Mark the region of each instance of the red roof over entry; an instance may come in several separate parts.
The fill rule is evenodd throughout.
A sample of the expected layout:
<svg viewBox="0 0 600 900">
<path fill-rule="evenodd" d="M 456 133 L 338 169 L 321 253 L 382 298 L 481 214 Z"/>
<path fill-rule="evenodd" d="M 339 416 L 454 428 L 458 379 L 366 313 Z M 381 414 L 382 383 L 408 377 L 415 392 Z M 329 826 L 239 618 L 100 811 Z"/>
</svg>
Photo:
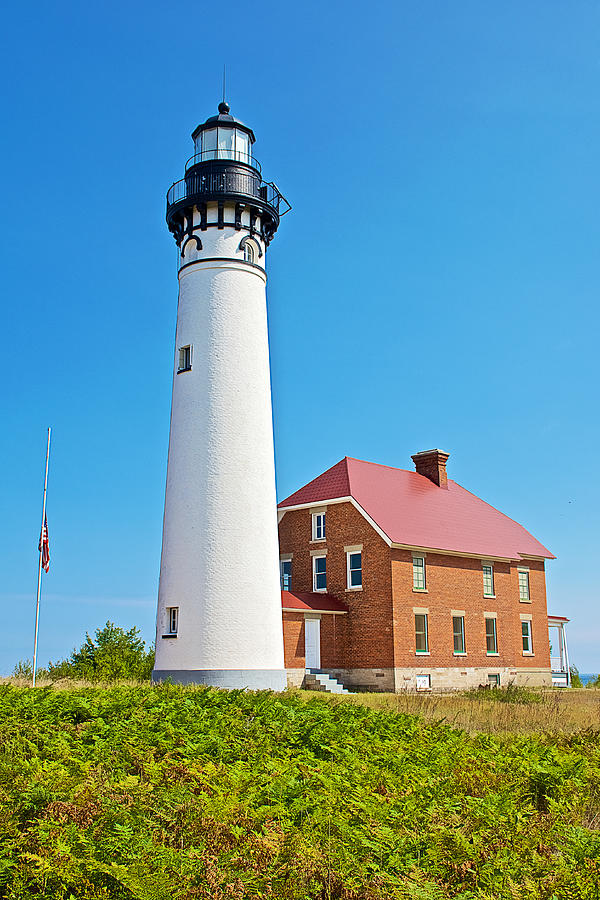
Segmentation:
<svg viewBox="0 0 600 900">
<path fill-rule="evenodd" d="M 342 602 L 333 596 L 326 593 L 318 592 L 306 592 L 282 591 L 282 608 L 287 610 L 331 612 L 344 614 L 348 612 L 348 607 Z"/>
<path fill-rule="evenodd" d="M 414 547 L 517 560 L 526 556 L 556 558 L 523 527 L 449 478 L 447 488 L 439 487 L 427 478 L 414 472 L 345 457 L 338 463 L 278 504 L 281 510 L 303 504 L 311 504 L 351 496 L 392 542 Z"/>
</svg>

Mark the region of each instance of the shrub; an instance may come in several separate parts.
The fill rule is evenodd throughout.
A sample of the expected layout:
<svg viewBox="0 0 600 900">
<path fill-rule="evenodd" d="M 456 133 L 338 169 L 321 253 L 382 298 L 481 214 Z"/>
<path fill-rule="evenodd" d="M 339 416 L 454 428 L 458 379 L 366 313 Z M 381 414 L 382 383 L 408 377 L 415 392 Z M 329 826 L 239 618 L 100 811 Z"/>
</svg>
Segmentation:
<svg viewBox="0 0 600 900">
<path fill-rule="evenodd" d="M 579 672 L 576 666 L 572 665 L 569 668 L 570 673 L 570 677 L 571 687 L 575 688 L 579 688 L 584 687 L 580 677 Z"/>
<path fill-rule="evenodd" d="M 69 659 L 55 663 L 49 662 L 48 675 L 53 680 L 67 678 L 80 679 L 93 682 L 102 681 L 113 682 L 120 679 L 149 680 L 154 663 L 154 652 L 152 648 L 146 649 L 145 642 L 141 639 L 139 630 L 136 626 L 127 631 L 108 621 L 104 627 L 96 629 L 94 640 L 87 632 L 85 641 L 79 649 L 73 651 Z"/>
</svg>

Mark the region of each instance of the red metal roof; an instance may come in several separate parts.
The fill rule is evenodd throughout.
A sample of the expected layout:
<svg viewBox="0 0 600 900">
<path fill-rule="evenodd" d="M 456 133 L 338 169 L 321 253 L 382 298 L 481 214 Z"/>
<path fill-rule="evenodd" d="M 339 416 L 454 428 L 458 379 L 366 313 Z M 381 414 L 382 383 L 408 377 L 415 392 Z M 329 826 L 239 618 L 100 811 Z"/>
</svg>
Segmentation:
<svg viewBox="0 0 600 900">
<path fill-rule="evenodd" d="M 342 602 L 333 596 L 323 592 L 306 592 L 282 591 L 282 608 L 303 611 L 317 611 L 341 613 L 348 613 L 348 607 Z"/>
<path fill-rule="evenodd" d="M 281 502 L 280 509 L 306 504 L 312 504 L 343 497 L 352 497 L 388 537 L 391 542 L 412 547 L 436 549 L 469 554 L 518 560 L 527 556 L 554 558 L 553 554 L 520 525 L 450 479 L 447 488 L 440 488 L 427 478 L 414 472 L 345 457 L 341 461 Z"/>
</svg>

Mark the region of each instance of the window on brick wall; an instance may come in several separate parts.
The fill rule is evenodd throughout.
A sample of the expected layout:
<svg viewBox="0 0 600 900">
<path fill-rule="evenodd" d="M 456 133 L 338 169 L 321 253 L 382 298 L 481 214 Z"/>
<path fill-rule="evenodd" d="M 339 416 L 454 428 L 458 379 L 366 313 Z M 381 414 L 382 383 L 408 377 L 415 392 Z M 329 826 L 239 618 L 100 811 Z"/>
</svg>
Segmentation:
<svg viewBox="0 0 600 900">
<path fill-rule="evenodd" d="M 287 591 L 291 590 L 292 564 L 291 558 L 289 560 L 280 560 L 280 569 L 281 589 Z"/>
<path fill-rule="evenodd" d="M 428 652 L 428 618 L 427 614 L 415 614 L 415 644 L 417 653 L 423 653 Z"/>
<path fill-rule="evenodd" d="M 464 617 L 462 616 L 453 616 L 453 648 L 455 654 L 464 654 L 466 651 Z"/>
<path fill-rule="evenodd" d="M 325 540 L 326 535 L 325 528 L 325 513 L 312 514 L 312 540 Z"/>
<path fill-rule="evenodd" d="M 413 556 L 413 590 L 426 590 L 426 581 L 425 558 L 424 556 Z"/>
<path fill-rule="evenodd" d="M 347 586 L 349 589 L 362 587 L 362 554 L 359 550 L 355 552 L 347 552 Z"/>
<path fill-rule="evenodd" d="M 532 641 L 531 620 L 525 620 L 521 622 L 523 653 L 533 653 Z"/>
<path fill-rule="evenodd" d="M 519 595 L 520 602 L 530 602 L 530 596 L 529 573 L 527 569 L 518 569 Z"/>
<path fill-rule="evenodd" d="M 327 587 L 326 568 L 326 556 L 312 556 L 313 564 L 313 591 L 326 591 Z"/>
<path fill-rule="evenodd" d="M 489 654 L 495 654 L 498 652 L 497 633 L 496 618 L 485 618 L 486 638 L 486 652 Z"/>
<path fill-rule="evenodd" d="M 494 584 L 494 580 L 493 565 L 483 565 L 483 593 L 484 597 L 495 597 Z"/>
</svg>

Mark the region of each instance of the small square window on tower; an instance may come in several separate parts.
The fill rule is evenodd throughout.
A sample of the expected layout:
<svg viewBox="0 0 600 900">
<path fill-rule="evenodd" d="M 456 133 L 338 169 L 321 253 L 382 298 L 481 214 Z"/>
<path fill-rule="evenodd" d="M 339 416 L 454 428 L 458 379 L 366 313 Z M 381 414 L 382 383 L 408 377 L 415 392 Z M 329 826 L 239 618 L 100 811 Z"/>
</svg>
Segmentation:
<svg viewBox="0 0 600 900">
<path fill-rule="evenodd" d="M 178 366 L 178 373 L 179 373 L 191 370 L 192 366 L 192 348 L 190 344 L 179 349 Z"/>
<path fill-rule="evenodd" d="M 178 615 L 179 607 L 168 607 L 166 611 L 167 615 L 167 633 L 171 635 L 176 635 L 178 632 Z"/>
</svg>

